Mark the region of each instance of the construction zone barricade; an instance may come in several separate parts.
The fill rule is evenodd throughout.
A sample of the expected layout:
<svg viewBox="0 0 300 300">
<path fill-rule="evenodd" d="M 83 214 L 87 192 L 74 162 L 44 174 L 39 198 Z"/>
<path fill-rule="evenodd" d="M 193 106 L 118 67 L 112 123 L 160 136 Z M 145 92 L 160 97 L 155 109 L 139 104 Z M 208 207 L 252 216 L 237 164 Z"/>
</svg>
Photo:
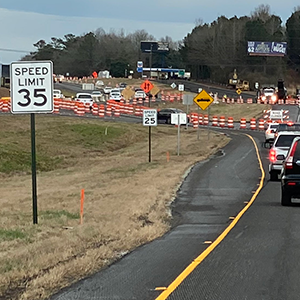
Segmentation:
<svg viewBox="0 0 300 300">
<path fill-rule="evenodd" d="M 204 115 L 200 114 L 198 116 L 198 121 L 199 125 L 203 125 L 203 116 Z"/>
<path fill-rule="evenodd" d="M 192 113 L 191 117 L 192 119 L 193 128 L 196 129 L 198 128 L 199 123 L 198 114 L 196 113 Z"/>
<path fill-rule="evenodd" d="M 256 119 L 255 118 L 251 118 L 250 123 L 250 129 L 252 130 L 256 130 Z"/>
<path fill-rule="evenodd" d="M 99 111 L 98 115 L 100 118 L 104 118 L 105 116 L 105 105 L 104 104 L 100 104 L 99 107 Z"/>
<path fill-rule="evenodd" d="M 53 102 L 54 100 L 54 106 L 53 113 L 54 113 L 58 114 L 60 111 L 60 99 L 54 98 Z"/>
<path fill-rule="evenodd" d="M 219 121 L 219 127 L 220 127 L 224 128 L 226 123 L 225 120 L 225 116 L 220 116 Z"/>
<path fill-rule="evenodd" d="M 264 128 L 265 120 L 263 119 L 259 119 L 258 125 L 258 129 L 262 131 L 264 130 Z"/>
<path fill-rule="evenodd" d="M 97 116 L 98 114 L 98 104 L 97 103 L 93 103 L 92 108 L 92 115 Z"/>
<path fill-rule="evenodd" d="M 230 128 L 234 128 L 234 122 L 233 117 L 228 117 L 227 123 L 227 127 Z"/>
<path fill-rule="evenodd" d="M 204 115 L 203 121 L 203 125 L 206 126 L 209 124 L 209 116 L 208 115 Z"/>
<path fill-rule="evenodd" d="M 247 125 L 246 118 L 241 118 L 240 121 L 240 129 L 246 129 Z"/>
<path fill-rule="evenodd" d="M 212 126 L 216 126 L 214 127 L 218 126 L 218 116 L 213 116 L 212 121 Z"/>
</svg>

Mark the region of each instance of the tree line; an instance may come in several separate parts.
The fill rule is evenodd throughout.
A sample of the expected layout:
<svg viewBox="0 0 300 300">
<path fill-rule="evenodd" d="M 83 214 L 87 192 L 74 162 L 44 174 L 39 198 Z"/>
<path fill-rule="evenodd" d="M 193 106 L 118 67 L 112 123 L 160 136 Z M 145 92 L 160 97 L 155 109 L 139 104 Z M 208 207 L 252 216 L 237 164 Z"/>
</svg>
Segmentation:
<svg viewBox="0 0 300 300">
<path fill-rule="evenodd" d="M 158 41 L 169 43 L 170 51 L 165 53 L 152 53 L 152 67 L 164 67 L 181 68 L 191 72 L 193 80 L 209 80 L 221 83 L 227 83 L 229 77 L 233 74 L 233 70 L 236 69 L 240 78 L 254 82 L 259 77 L 263 81 L 273 81 L 283 77 L 290 71 L 296 75 L 300 74 L 300 6 L 295 9 L 284 25 L 280 17 L 270 13 L 270 5 L 260 5 L 248 16 L 227 18 L 222 15 L 210 24 L 204 23 L 199 19 L 192 32 L 187 34 L 182 41 L 174 41 L 168 35 Z M 125 35 L 124 31 L 117 32 L 112 30 L 107 32 L 100 28 L 95 31 L 79 36 L 68 34 L 60 38 L 53 37 L 48 44 L 44 39 L 34 44 L 37 50 L 22 58 L 22 60 L 52 60 L 54 64 L 54 72 L 58 74 L 64 74 L 68 73 L 72 76 L 89 76 L 94 71 L 109 70 L 113 77 L 124 77 L 132 69 L 136 74 L 136 65 L 139 60 L 144 61 L 144 67 L 150 67 L 149 54 L 141 52 L 140 47 L 141 41 L 156 39 L 144 30 L 138 30 L 133 33 Z M 247 52 L 247 41 L 283 42 L 287 42 L 287 55 L 283 57 L 249 56 Z"/>
</svg>

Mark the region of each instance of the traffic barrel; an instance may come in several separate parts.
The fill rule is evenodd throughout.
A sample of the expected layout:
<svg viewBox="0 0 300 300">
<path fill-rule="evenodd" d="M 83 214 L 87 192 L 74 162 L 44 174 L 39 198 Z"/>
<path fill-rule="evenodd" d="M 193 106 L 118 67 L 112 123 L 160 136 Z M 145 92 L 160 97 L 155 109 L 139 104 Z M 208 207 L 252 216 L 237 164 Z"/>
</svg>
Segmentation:
<svg viewBox="0 0 300 300">
<path fill-rule="evenodd" d="M 256 119 L 255 118 L 251 118 L 250 123 L 250 129 L 252 130 L 256 130 Z"/>
<path fill-rule="evenodd" d="M 104 118 L 105 114 L 105 105 L 104 104 L 100 104 L 99 109 L 99 114 L 98 114 L 100 118 Z"/>
<path fill-rule="evenodd" d="M 198 121 L 199 125 L 203 125 L 203 116 L 204 115 L 200 114 L 198 116 Z"/>
<path fill-rule="evenodd" d="M 54 98 L 54 106 L 53 113 L 59 113 L 60 109 L 60 107 L 58 99 Z"/>
<path fill-rule="evenodd" d="M 264 119 L 259 119 L 259 124 L 258 122 L 259 125 L 258 126 L 259 130 L 264 130 L 264 126 L 265 122 Z"/>
<path fill-rule="evenodd" d="M 213 116 L 212 121 L 212 126 L 218 126 L 218 117 L 217 116 Z"/>
<path fill-rule="evenodd" d="M 117 104 L 115 107 L 114 113 L 114 117 L 120 117 L 120 105 Z"/>
<path fill-rule="evenodd" d="M 92 108 L 92 115 L 98 115 L 98 107 L 97 103 L 93 103 Z"/>
<path fill-rule="evenodd" d="M 197 129 L 199 124 L 198 123 L 198 116 L 195 116 L 192 121 L 193 123 L 193 128 L 196 129 Z"/>
<path fill-rule="evenodd" d="M 241 118 L 240 123 L 240 129 L 246 129 L 246 118 Z"/>
<path fill-rule="evenodd" d="M 233 117 L 228 117 L 227 123 L 227 127 L 230 128 L 234 128 L 234 122 Z"/>
<path fill-rule="evenodd" d="M 111 105 L 107 105 L 106 110 L 106 115 L 110 117 L 112 116 L 112 109 Z"/>
<path fill-rule="evenodd" d="M 204 115 L 203 121 L 203 125 L 207 126 L 209 123 L 209 116 L 208 115 Z"/>
<path fill-rule="evenodd" d="M 220 116 L 219 121 L 219 126 L 223 128 L 224 126 L 225 128 L 225 116 Z"/>
</svg>

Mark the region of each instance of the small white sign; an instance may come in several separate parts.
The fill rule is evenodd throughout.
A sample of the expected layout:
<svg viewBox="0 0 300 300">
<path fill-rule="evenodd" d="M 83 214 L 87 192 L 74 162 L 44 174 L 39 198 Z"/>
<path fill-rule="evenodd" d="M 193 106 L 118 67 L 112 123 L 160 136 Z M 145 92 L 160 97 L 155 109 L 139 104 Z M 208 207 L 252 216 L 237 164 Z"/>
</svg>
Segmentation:
<svg viewBox="0 0 300 300">
<path fill-rule="evenodd" d="M 183 84 L 179 84 L 178 87 L 179 92 L 180 91 L 184 91 L 184 85 Z"/>
<path fill-rule="evenodd" d="M 53 112 L 54 105 L 53 102 L 53 65 L 52 61 L 23 61 L 19 62 L 13 62 L 10 67 L 11 81 L 11 113 L 49 113 Z"/>
<path fill-rule="evenodd" d="M 174 89 L 175 89 L 177 85 L 173 82 L 170 86 Z"/>
<path fill-rule="evenodd" d="M 202 88 L 198 88 L 198 93 L 200 93 L 203 89 Z"/>
<path fill-rule="evenodd" d="M 282 119 L 283 117 L 283 111 L 281 110 L 271 110 L 270 113 L 270 119 Z"/>
<path fill-rule="evenodd" d="M 187 122 L 187 114 L 185 113 L 172 113 L 171 116 L 171 124 L 178 125 L 186 124 Z"/>
<path fill-rule="evenodd" d="M 144 110 L 143 111 L 143 125 L 146 126 L 157 126 L 157 110 L 155 109 L 146 109 Z"/>
</svg>

